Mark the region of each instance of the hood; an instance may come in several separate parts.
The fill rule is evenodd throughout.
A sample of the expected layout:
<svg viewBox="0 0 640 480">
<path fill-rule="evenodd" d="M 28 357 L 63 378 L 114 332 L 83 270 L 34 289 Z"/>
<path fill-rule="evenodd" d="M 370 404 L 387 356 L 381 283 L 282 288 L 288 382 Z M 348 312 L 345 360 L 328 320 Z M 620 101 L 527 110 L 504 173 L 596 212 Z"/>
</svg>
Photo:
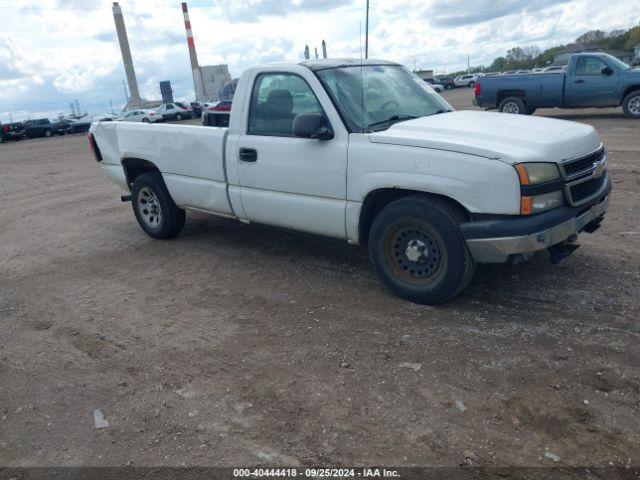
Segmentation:
<svg viewBox="0 0 640 480">
<path fill-rule="evenodd" d="M 601 140 L 593 127 L 580 123 L 541 117 L 477 111 L 455 111 L 397 123 L 385 131 L 370 133 L 370 141 L 374 143 L 392 144 L 452 151 L 496 159 L 512 164 L 521 162 L 544 161 L 559 161 L 588 154 L 600 147 Z"/>
</svg>

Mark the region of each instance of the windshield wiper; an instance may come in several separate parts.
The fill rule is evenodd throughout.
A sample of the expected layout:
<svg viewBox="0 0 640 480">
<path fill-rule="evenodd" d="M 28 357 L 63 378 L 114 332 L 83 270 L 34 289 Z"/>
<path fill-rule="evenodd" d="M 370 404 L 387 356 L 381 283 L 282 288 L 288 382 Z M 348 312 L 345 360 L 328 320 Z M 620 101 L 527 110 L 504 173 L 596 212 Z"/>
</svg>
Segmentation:
<svg viewBox="0 0 640 480">
<path fill-rule="evenodd" d="M 373 127 L 385 125 L 389 124 L 389 126 L 395 123 L 402 121 L 418 118 L 417 116 L 409 115 L 396 115 L 391 116 L 387 119 L 371 123 L 366 128 L 366 131 Z"/>
<path fill-rule="evenodd" d="M 452 112 L 452 110 L 446 109 L 440 109 L 435 112 L 428 115 L 434 115 L 444 113 Z"/>
</svg>

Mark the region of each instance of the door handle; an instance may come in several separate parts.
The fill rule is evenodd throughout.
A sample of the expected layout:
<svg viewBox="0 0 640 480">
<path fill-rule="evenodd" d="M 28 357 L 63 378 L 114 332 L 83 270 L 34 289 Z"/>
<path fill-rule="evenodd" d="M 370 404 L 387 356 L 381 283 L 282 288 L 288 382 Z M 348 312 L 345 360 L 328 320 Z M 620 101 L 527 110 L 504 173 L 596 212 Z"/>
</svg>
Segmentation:
<svg viewBox="0 0 640 480">
<path fill-rule="evenodd" d="M 584 83 L 584 80 L 580 79 L 576 80 L 575 79 L 574 83 L 580 84 Z"/>
<path fill-rule="evenodd" d="M 255 149 L 251 148 L 247 148 L 241 147 L 239 151 L 239 156 L 240 160 L 247 162 L 256 162 L 257 160 L 257 152 Z"/>
</svg>

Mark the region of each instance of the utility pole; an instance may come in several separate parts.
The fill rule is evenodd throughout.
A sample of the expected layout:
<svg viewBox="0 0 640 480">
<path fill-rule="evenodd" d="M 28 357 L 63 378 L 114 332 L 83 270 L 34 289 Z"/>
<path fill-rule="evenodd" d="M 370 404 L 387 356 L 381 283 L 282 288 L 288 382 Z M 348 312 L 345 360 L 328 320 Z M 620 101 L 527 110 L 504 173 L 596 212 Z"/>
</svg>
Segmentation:
<svg viewBox="0 0 640 480">
<path fill-rule="evenodd" d="M 368 57 L 368 46 L 369 26 L 369 0 L 366 0 L 366 14 L 365 35 L 365 59 L 369 58 Z"/>
<path fill-rule="evenodd" d="M 468 65 L 467 71 L 469 74 L 470 70 L 470 55 L 468 52 L 468 63 L 467 61 Z"/>
</svg>

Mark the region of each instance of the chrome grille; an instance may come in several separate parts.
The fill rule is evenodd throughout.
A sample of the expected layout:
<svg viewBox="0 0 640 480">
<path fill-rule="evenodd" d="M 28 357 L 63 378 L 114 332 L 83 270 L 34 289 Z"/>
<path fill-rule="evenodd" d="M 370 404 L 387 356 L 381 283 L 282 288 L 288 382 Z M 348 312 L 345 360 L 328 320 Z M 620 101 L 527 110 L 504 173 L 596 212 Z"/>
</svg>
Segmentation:
<svg viewBox="0 0 640 480">
<path fill-rule="evenodd" d="M 599 149 L 587 155 L 574 159 L 564 161 L 560 163 L 560 167 L 562 175 L 565 181 L 565 191 L 568 202 L 574 206 L 578 206 L 588 202 L 597 196 L 602 189 L 606 181 L 606 154 L 602 144 Z"/>
<path fill-rule="evenodd" d="M 592 177 L 585 181 L 577 184 L 570 187 L 570 191 L 571 197 L 574 203 L 578 203 L 582 201 L 591 197 L 599 191 L 605 182 L 606 178 L 606 175 L 603 175 L 597 178 Z"/>
<path fill-rule="evenodd" d="M 561 163 L 561 166 L 565 179 L 569 181 L 590 175 L 600 162 L 605 162 L 606 158 L 604 148 L 600 147 L 597 151 L 582 157 L 565 161 Z"/>
</svg>

